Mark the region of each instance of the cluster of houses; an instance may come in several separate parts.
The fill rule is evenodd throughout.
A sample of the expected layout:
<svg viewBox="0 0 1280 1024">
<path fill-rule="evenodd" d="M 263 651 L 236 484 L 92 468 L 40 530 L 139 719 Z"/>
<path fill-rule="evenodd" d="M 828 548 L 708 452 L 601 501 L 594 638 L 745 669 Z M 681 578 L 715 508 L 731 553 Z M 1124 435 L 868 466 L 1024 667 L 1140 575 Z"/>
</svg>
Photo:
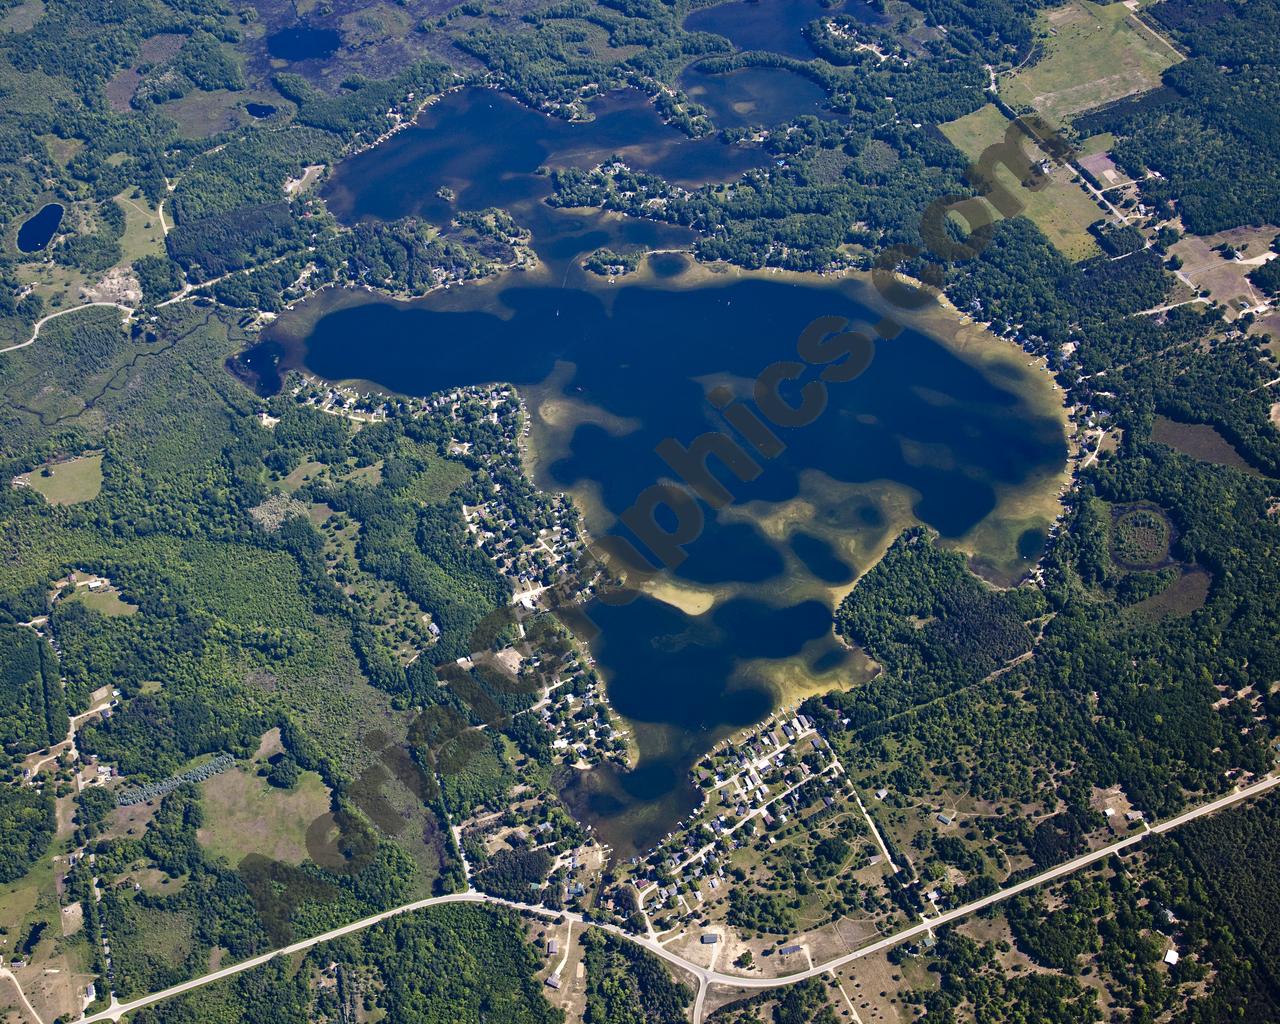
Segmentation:
<svg viewBox="0 0 1280 1024">
<path fill-rule="evenodd" d="M 553 749 L 578 765 L 592 765 L 608 760 L 626 766 L 627 744 L 624 733 L 618 729 L 609 707 L 601 692 L 601 682 L 594 669 L 574 658 L 548 689 L 547 703 L 538 710 L 544 723 L 555 735 Z"/>
<path fill-rule="evenodd" d="M 572 573 L 582 544 L 578 524 L 578 512 L 566 493 L 543 494 L 527 484 L 511 494 L 496 480 L 487 499 L 479 504 L 463 506 L 463 518 L 476 543 L 513 586 L 513 602 L 532 610 L 546 590 Z M 456 418 L 473 410 L 478 402 L 501 438 L 503 451 L 495 457 L 509 464 L 518 464 L 519 448 L 528 428 L 517 393 L 506 385 L 457 389 L 415 402 L 415 410 Z M 454 440 L 449 447 L 452 455 L 474 455 L 469 442 Z"/>
<path fill-rule="evenodd" d="M 370 422 L 386 419 L 392 403 L 387 397 L 376 393 L 358 391 L 354 388 L 331 384 L 306 375 L 301 375 L 291 392 L 298 404 L 308 405 L 324 413 L 341 416 L 355 421 Z M 273 427 L 278 420 L 261 412 L 258 419 L 264 427 Z"/>
<path fill-rule="evenodd" d="M 645 861 L 631 859 L 632 880 L 643 904 L 669 905 L 673 900 L 691 913 L 694 909 L 683 892 L 691 889 L 690 898 L 700 905 L 708 895 L 715 895 L 727 881 L 720 854 L 738 849 L 747 839 L 746 833 L 739 834 L 740 827 L 757 819 L 767 830 L 785 823 L 790 815 L 812 802 L 815 794 L 805 788 L 811 785 L 827 788 L 816 795 L 828 809 L 835 806 L 842 767 L 824 737 L 819 734 L 813 722 L 801 713 L 776 715 L 743 739 L 723 743 L 706 756 L 696 770 L 698 780 L 708 795 L 700 811 L 677 828 Z"/>
</svg>

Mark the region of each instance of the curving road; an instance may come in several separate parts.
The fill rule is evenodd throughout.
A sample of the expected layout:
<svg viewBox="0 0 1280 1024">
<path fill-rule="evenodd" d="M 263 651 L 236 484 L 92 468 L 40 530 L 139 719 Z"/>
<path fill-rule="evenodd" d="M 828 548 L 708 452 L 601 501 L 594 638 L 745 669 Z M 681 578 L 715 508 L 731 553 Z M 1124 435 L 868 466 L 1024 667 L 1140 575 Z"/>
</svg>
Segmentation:
<svg viewBox="0 0 1280 1024">
<path fill-rule="evenodd" d="M 631 934 L 614 925 L 585 920 L 580 914 L 517 903 L 474 891 L 423 899 L 383 912 L 123 1004 L 114 1000 L 107 1009 L 80 1019 L 78 1024 L 120 1020 L 125 1014 L 257 967 L 279 956 L 286 956 L 367 928 L 400 915 L 448 903 L 486 903 L 499 905 L 553 919 L 559 917 L 600 928 L 640 945 L 696 978 L 699 986 L 692 1021 L 700 1023 L 708 987 L 715 984 L 742 989 L 767 989 L 789 985 L 837 970 L 855 960 L 879 953 L 1036 887 L 1061 878 L 1143 842 L 1148 836 L 1166 833 L 1196 819 L 1258 795 L 1280 785 L 1280 775 L 1268 777 L 1064 863 L 980 899 L 942 913 L 806 970 L 779 977 L 742 977 L 702 967 L 665 948 L 655 939 Z"/>
<path fill-rule="evenodd" d="M 33 333 L 27 341 L 0 349 L 0 354 L 21 349 L 33 344 L 38 338 L 41 328 L 48 322 L 54 319 L 89 308 L 100 307 L 113 307 L 124 313 L 126 318 L 131 317 L 136 311 L 131 307 L 118 303 L 106 301 L 84 303 L 57 311 L 42 318 L 33 325 Z"/>
</svg>

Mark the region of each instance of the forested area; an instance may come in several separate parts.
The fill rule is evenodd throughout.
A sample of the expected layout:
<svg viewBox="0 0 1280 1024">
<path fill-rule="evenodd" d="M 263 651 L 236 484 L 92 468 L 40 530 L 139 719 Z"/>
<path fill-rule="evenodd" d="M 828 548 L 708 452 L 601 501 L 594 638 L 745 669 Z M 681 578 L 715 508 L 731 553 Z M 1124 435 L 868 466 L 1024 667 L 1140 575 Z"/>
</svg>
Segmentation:
<svg viewBox="0 0 1280 1024">
<path fill-rule="evenodd" d="M 962 556 L 935 547 L 926 533 L 918 529 L 902 534 L 836 610 L 836 630 L 868 652 L 887 672 L 911 678 L 921 701 L 974 682 L 1030 650 L 1033 637 L 1026 623 L 1045 613 L 1042 593 L 1031 587 L 997 592 L 969 573 Z"/>
<path fill-rule="evenodd" d="M 730 1002 L 708 1019 L 719 1024 L 754 1024 L 766 1022 L 773 1024 L 835 1024 L 841 1019 L 829 1004 L 821 980 L 811 979 L 775 992 L 765 992 L 749 998 Z M 762 1016 L 759 1011 L 769 1008 L 768 1016 Z"/>
<path fill-rule="evenodd" d="M 106 879 L 140 858 L 184 883 L 170 896 L 110 887 L 102 912 L 107 932 L 118 936 L 117 971 L 139 992 L 189 976 L 216 945 L 239 954 L 403 901 L 436 883 L 434 809 L 418 804 L 418 835 L 386 833 L 371 854 L 358 853 L 360 835 L 369 835 L 356 785 L 364 755 L 348 724 L 372 713 L 377 692 L 363 679 L 354 645 L 365 614 L 335 586 L 315 545 L 316 531 L 303 518 L 274 534 L 257 527 L 247 511 L 264 501 L 270 475 L 321 455 L 345 467 L 355 441 L 342 420 L 281 402 L 278 432 L 264 430 L 252 414 L 261 403 L 220 368 L 239 340 L 201 308 L 175 306 L 154 326 L 155 342 L 120 329 L 111 314 L 50 332 L 51 345 L 30 348 L 0 367 L 8 411 L 2 453 L 7 473 L 26 468 L 46 455 L 96 446 L 103 450 L 103 492 L 81 505 L 51 506 L 28 487 L 0 492 L 0 522 L 10 556 L 0 581 L 6 615 L 21 622 L 46 612 L 58 644 L 70 711 L 84 710 L 89 692 L 107 680 L 121 692 L 121 713 L 82 724 L 77 745 L 140 782 L 172 776 L 203 755 L 228 752 L 247 758 L 271 726 L 282 725 L 292 758 L 329 781 L 351 860 L 348 869 L 291 868 L 260 859 L 230 864 L 211 859 L 195 841 L 200 809 L 182 789 L 167 798 L 151 828 L 137 840 L 101 840 L 101 816 L 81 822 Z M 53 796 L 25 786 L 7 786 L 5 868 L 14 878 L 44 851 L 53 830 Z M 72 568 L 101 572 L 138 608 L 135 614 L 108 617 L 80 600 L 45 604 L 49 583 Z M 15 700 L 43 700 L 40 641 L 28 627 L 6 626 L 6 676 L 25 673 L 27 690 L 7 690 Z M 473 551 L 444 507 L 402 537 L 408 548 L 455 561 Z M 10 737 L 9 753 L 20 756 L 66 734 L 65 710 L 59 722 L 23 713 L 22 725 L 50 728 L 38 736 Z M 192 936 L 179 959 L 149 958 L 143 953 L 154 934 L 176 930 Z M 358 435 L 369 462 L 401 445 L 404 432 L 390 428 Z M 56 379 L 46 407 L 63 425 L 46 428 L 24 402 Z M 390 487 L 412 486 L 423 457 L 386 467 Z M 435 453 L 453 434 L 449 428 L 424 422 L 416 436 Z M 86 418 L 59 396 L 78 393 L 93 401 L 94 414 Z M 489 424 L 478 417 L 471 440 L 484 451 Z M 49 652 L 46 670 L 57 695 L 58 666 Z M 417 843 L 418 864 L 400 849 L 400 841 Z M 451 600 L 447 578 L 436 583 L 442 601 Z M 372 651 L 388 642 L 378 633 Z"/>
<path fill-rule="evenodd" d="M 346 1012 L 382 1010 L 386 1019 L 421 1024 L 560 1024 L 564 1015 L 546 1002 L 532 973 L 541 965 L 523 936 L 521 919 L 502 909 L 458 905 L 439 907 L 396 918 L 350 937 L 316 947 L 295 965 L 290 960 L 276 961 L 209 988 L 142 1010 L 135 1016 L 139 1024 L 200 1024 L 210 1020 L 267 1021 L 280 1024 L 307 1024 L 321 1015 L 332 1020 Z M 317 974 L 325 977 L 327 984 L 313 986 Z"/>
<path fill-rule="evenodd" d="M 681 1024 L 694 994 L 687 985 L 673 981 L 666 967 L 656 956 L 632 943 L 596 929 L 588 929 L 581 936 L 586 974 L 586 1004 L 582 1018 L 585 1024 Z"/>
<path fill-rule="evenodd" d="M 1152 842 L 1143 853 L 1109 861 L 1040 892 L 1014 898 L 1003 910 L 1011 941 L 974 941 L 964 925 L 941 936 L 935 950 L 937 987 L 910 992 L 906 1001 L 945 1021 L 959 1020 L 968 1007 L 994 1024 L 1028 1020 L 1057 1022 L 1106 1020 L 1093 980 L 1135 1021 L 1171 1020 L 1179 1024 L 1207 1024 L 1228 1019 L 1260 1024 L 1280 1014 L 1280 985 L 1274 971 L 1277 928 L 1267 911 L 1276 898 L 1277 815 L 1280 804 L 1272 795 L 1193 824 Z M 1025 975 L 1008 970 L 1010 947 L 1036 970 Z M 1170 949 L 1179 955 L 1174 965 L 1164 960 Z"/>
<path fill-rule="evenodd" d="M 29 628 L 0 625 L 0 741 L 7 753 L 25 753 L 60 741 L 66 735 L 67 715 L 56 659 L 47 642 Z"/>
<path fill-rule="evenodd" d="M 0 789 L 0 882 L 9 882 L 19 878 L 46 852 L 56 827 L 53 796 L 28 788 L 4 784 Z"/>
</svg>

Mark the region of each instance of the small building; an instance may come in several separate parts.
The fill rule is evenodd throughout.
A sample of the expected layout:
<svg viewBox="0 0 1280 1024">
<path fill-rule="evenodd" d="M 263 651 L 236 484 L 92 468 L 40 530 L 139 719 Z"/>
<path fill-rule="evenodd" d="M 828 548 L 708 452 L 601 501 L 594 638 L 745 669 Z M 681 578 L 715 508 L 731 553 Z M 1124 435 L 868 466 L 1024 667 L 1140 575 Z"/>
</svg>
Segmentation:
<svg viewBox="0 0 1280 1024">
<path fill-rule="evenodd" d="M 561 981 L 558 974 L 551 974 L 545 981 L 545 985 L 553 989 L 558 990 L 561 986 Z"/>
<path fill-rule="evenodd" d="M 552 938 L 547 941 L 547 954 L 555 956 L 558 952 L 558 939 Z"/>
<path fill-rule="evenodd" d="M 719 940 L 719 936 L 712 933 L 704 933 L 700 938 L 700 944 L 709 945 L 717 943 Z"/>
<path fill-rule="evenodd" d="M 944 812 L 937 815 L 937 819 L 942 825 L 947 826 L 953 825 L 954 820 L 954 816 Z"/>
<path fill-rule="evenodd" d="M 802 951 L 802 947 L 799 945 L 789 945 L 781 948 L 779 951 L 780 955 L 784 956 L 796 954 Z"/>
<path fill-rule="evenodd" d="M 1176 965 L 1180 959 L 1180 955 L 1176 949 L 1170 948 L 1164 955 L 1163 959 L 1165 963 L 1171 966 Z"/>
<path fill-rule="evenodd" d="M 886 798 L 888 794 L 888 790 L 885 788 L 880 788 L 875 791 L 875 797 L 880 800 L 882 800 Z"/>
</svg>

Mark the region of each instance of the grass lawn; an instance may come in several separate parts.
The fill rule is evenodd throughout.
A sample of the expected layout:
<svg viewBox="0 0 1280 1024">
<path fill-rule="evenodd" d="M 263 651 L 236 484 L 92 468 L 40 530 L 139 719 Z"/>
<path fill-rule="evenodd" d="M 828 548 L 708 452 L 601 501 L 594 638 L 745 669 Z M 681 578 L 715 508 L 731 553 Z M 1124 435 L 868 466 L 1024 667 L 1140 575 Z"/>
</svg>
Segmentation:
<svg viewBox="0 0 1280 1024">
<path fill-rule="evenodd" d="M 285 491 L 292 494 L 302 487 L 306 483 L 324 472 L 326 468 L 325 464 L 321 462 L 308 460 L 303 462 L 282 480 L 281 484 Z"/>
<path fill-rule="evenodd" d="M 199 840 L 211 854 L 224 856 L 232 865 L 238 863 L 247 853 L 254 852 L 292 864 L 301 863 L 306 857 L 306 832 L 313 821 L 329 812 L 330 796 L 319 775 L 313 772 L 303 772 L 294 790 L 273 788 L 265 779 L 237 767 L 207 780 L 200 789 L 205 823 L 198 833 Z"/>
<path fill-rule="evenodd" d="M 63 462 L 49 464 L 21 478 L 49 502 L 56 505 L 72 505 L 92 500 L 100 492 L 102 484 L 102 453 L 98 452 Z"/>
<path fill-rule="evenodd" d="M 112 590 L 103 590 L 91 591 L 86 588 L 78 588 L 76 594 L 70 599 L 80 601 L 89 607 L 108 617 L 121 617 L 133 615 L 138 611 L 138 606 L 132 604 L 122 598 L 118 591 Z"/>
<path fill-rule="evenodd" d="M 1105 215 L 1080 185 L 1073 181 L 1074 171 L 1068 166 L 1053 168 L 1048 186 L 1036 191 L 1025 188 L 1007 169 L 1001 167 L 995 172 L 1002 185 L 1012 191 L 1024 205 L 1023 213 L 1033 220 L 1054 246 L 1068 258 L 1077 261 L 1098 255 L 1100 250 L 1087 228 Z M 989 104 L 968 115 L 939 127 L 947 138 L 970 159 L 977 161 L 987 147 L 1003 140 L 1009 122 L 994 105 Z M 1034 159 L 1038 155 L 1031 150 L 1030 140 L 1025 140 L 1023 149 Z"/>
<path fill-rule="evenodd" d="M 1083 0 L 1074 0 L 1066 5 L 1041 12 L 1037 25 L 1044 56 L 1036 63 L 1010 77 L 1000 79 L 1000 96 L 1017 111 L 1031 106 L 1053 123 L 1064 124 L 1072 115 L 1160 85 L 1162 72 L 1180 59 L 1174 50 L 1135 17 L 1122 2 L 1102 5 Z"/>
</svg>

